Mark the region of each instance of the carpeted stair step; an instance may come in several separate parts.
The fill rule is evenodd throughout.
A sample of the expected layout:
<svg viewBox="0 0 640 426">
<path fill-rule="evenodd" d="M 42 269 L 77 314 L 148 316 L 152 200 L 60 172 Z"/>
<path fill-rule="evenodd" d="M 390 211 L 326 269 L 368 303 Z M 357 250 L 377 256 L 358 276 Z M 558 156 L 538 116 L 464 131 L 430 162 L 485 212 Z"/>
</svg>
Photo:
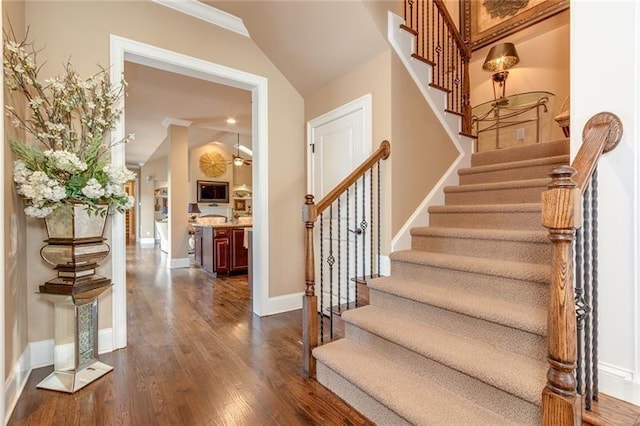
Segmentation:
<svg viewBox="0 0 640 426">
<path fill-rule="evenodd" d="M 485 183 L 502 182 L 517 180 L 536 179 L 548 177 L 553 170 L 563 165 L 569 164 L 569 155 L 562 155 L 560 156 L 548 157 L 481 166 L 476 166 L 467 168 L 463 168 L 458 171 L 460 185 Z"/>
<path fill-rule="evenodd" d="M 479 340 L 470 338 L 399 315 L 371 305 L 344 313 L 347 338 L 405 366 L 416 373 L 433 379 L 442 386 L 450 383 L 455 392 L 466 398 L 473 398 L 477 395 L 491 396 L 488 400 L 499 400 L 502 407 L 516 406 L 530 415 L 538 411 L 536 407 L 540 405 L 540 392 L 546 382 L 547 363 L 511 352 L 507 352 Z M 508 412 L 500 412 L 500 416 L 506 416 Z"/>
<path fill-rule="evenodd" d="M 413 227 L 411 231 L 412 239 L 412 249 L 416 250 L 511 261 L 534 263 L 549 264 L 551 257 L 551 247 L 547 231 L 530 231 L 434 227 Z"/>
<path fill-rule="evenodd" d="M 565 155 L 569 155 L 570 151 L 569 139 L 564 139 L 536 144 L 525 145 L 519 147 L 481 152 L 472 154 L 471 161 L 471 166 L 480 166 L 492 164 L 505 163 L 517 161 L 528 160 L 536 158 L 551 157 Z"/>
<path fill-rule="evenodd" d="M 547 317 L 545 308 L 525 305 L 520 303 L 492 298 L 483 295 L 467 297 L 452 287 L 434 285 L 428 282 L 417 282 L 394 277 L 384 277 L 370 281 L 369 285 L 370 301 L 371 305 L 474 339 L 479 339 L 502 349 L 544 361 L 547 355 L 545 334 Z"/>
<path fill-rule="evenodd" d="M 519 204 L 495 204 L 451 206 L 429 206 L 429 225 L 436 227 L 497 229 L 526 230 L 542 231 L 546 229 L 541 226 L 541 216 L 542 212 L 541 203 L 523 203 Z"/>
<path fill-rule="evenodd" d="M 551 182 L 550 178 L 519 180 L 513 181 L 463 185 L 444 187 L 445 199 L 445 205 L 466 205 L 489 204 L 540 203 L 542 191 L 546 189 Z"/>
<path fill-rule="evenodd" d="M 438 385 L 426 377 L 414 374 L 409 369 L 347 339 L 341 339 L 314 349 L 313 353 L 317 360 L 317 378 L 319 382 L 330 389 L 371 420 L 379 425 L 460 425 L 467 424 L 508 425 L 517 423 L 508 420 Z"/>
<path fill-rule="evenodd" d="M 548 284 L 550 280 L 550 267 L 546 265 L 504 261 L 446 254 L 434 253 L 412 250 L 406 250 L 391 253 L 391 275 L 403 279 L 427 283 L 438 286 L 452 288 L 461 293 L 468 292 L 468 297 L 484 296 L 517 302 L 533 306 L 545 306 L 548 302 Z"/>
</svg>

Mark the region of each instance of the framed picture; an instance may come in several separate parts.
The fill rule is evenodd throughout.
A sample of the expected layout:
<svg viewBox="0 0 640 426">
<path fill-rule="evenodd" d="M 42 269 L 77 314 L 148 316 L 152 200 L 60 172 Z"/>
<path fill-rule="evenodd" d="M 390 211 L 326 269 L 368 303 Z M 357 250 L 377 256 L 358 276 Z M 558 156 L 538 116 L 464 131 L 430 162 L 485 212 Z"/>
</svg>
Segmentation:
<svg viewBox="0 0 640 426">
<path fill-rule="evenodd" d="M 470 40 L 470 45 L 472 50 L 478 49 L 545 19 L 564 10 L 569 7 L 569 0 L 461 0 L 463 15 L 463 34 L 466 40 Z"/>
<path fill-rule="evenodd" d="M 234 202 L 234 210 L 238 211 L 242 211 L 246 210 L 246 200 L 242 199 L 235 199 Z"/>
</svg>

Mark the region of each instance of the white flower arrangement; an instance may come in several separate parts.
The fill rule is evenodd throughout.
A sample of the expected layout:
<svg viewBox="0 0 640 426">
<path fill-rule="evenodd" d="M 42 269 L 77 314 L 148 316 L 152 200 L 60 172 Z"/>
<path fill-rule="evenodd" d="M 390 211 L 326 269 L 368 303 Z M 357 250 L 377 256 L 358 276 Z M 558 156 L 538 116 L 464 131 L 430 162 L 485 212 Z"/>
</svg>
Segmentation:
<svg viewBox="0 0 640 426">
<path fill-rule="evenodd" d="M 24 141 L 10 140 L 10 146 L 17 159 L 14 164 L 14 178 L 18 193 L 26 200 L 25 214 L 34 217 L 45 217 L 58 208 L 78 203 L 88 204 L 89 211 L 100 211 L 97 206 L 106 204 L 113 210 L 122 212 L 133 207 L 134 198 L 126 193 L 123 186 L 127 181 L 135 179 L 135 174 L 125 167 L 114 167 L 109 162 L 110 144 L 107 140 L 122 112 L 117 105 L 126 83 L 111 86 L 107 70 L 101 68 L 99 72 L 85 80 L 81 79 L 68 62 L 62 75 L 40 82 L 38 75 L 40 68 L 37 64 L 37 54 L 32 42 L 10 40 L 5 32 L 3 59 L 5 81 L 10 91 L 20 95 L 20 99 L 24 100 L 27 112 L 23 118 L 14 106 L 6 105 L 5 110 L 15 127 L 22 129 L 36 140 L 31 145 Z M 134 135 L 129 135 L 122 143 L 132 140 Z"/>
</svg>

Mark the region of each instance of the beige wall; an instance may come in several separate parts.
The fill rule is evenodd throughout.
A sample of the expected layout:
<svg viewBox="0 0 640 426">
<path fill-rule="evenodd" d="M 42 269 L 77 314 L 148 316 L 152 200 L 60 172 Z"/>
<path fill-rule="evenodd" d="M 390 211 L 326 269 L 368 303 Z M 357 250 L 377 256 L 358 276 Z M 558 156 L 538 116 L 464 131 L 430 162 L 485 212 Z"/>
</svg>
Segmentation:
<svg viewBox="0 0 640 426">
<path fill-rule="evenodd" d="M 13 159 L 8 142 L 9 138 L 24 139 L 24 131 L 17 132 L 12 126 L 10 121 L 5 118 L 4 169 L 5 188 L 4 193 L 4 245 L 5 249 L 4 270 L 5 339 L 4 346 L 5 379 L 11 374 L 14 366 L 28 343 L 28 337 L 27 294 L 29 290 L 25 284 L 26 280 L 26 246 L 24 237 L 25 233 L 25 215 L 22 210 L 24 207 L 13 186 Z M 3 28 L 7 31 L 10 22 L 17 37 L 21 38 L 24 33 L 24 1 L 3 1 L 2 6 L 3 12 Z M 5 103 L 11 99 L 5 90 Z M 17 109 L 23 109 L 20 105 L 16 105 Z"/>
<path fill-rule="evenodd" d="M 569 95 L 570 68 L 569 23 L 569 9 L 544 21 L 505 38 L 493 44 L 473 52 L 470 64 L 471 102 L 472 106 L 492 100 L 493 96 L 491 73 L 483 70 L 482 65 L 490 48 L 494 45 L 501 42 L 514 42 L 521 61 L 509 71 L 509 75 L 507 83 L 507 95 L 533 91 L 547 91 L 555 94 L 555 102 L 549 112 L 552 118 L 560 112 L 560 107 Z M 551 139 L 563 137 L 560 128 L 552 124 Z"/>
<path fill-rule="evenodd" d="M 289 226 L 300 222 L 299 214 L 300 202 L 304 195 L 304 164 L 287 161 L 293 156 L 303 159 L 303 101 L 298 93 L 250 39 L 222 29 L 148 1 L 126 2 L 96 1 L 92 2 L 31 2 L 26 3 L 26 22 L 31 28 L 31 36 L 45 49 L 39 56 L 46 63 L 42 72 L 43 77 L 59 72 L 61 64 L 71 57 L 75 68 L 82 76 L 95 72 L 97 63 L 109 65 L 109 35 L 114 34 L 263 76 L 268 77 L 269 205 L 270 297 L 302 291 L 304 287 L 303 268 L 302 227 Z M 29 328 L 29 340 L 35 341 L 52 338 L 52 308 L 32 293 L 37 286 L 51 276 L 52 271 L 44 267 L 30 268 L 31 274 L 27 276 L 30 303 Z M 29 221 L 27 232 L 27 256 L 35 259 L 43 238 L 44 229 L 41 221 Z M 110 311 L 109 299 L 100 304 L 101 312 Z"/>
<path fill-rule="evenodd" d="M 160 185 L 166 185 L 168 178 L 167 171 L 168 167 L 166 158 L 162 158 L 156 160 L 150 161 L 144 164 L 140 170 L 139 180 L 140 188 L 140 211 L 139 215 L 140 219 L 140 238 L 154 238 L 154 233 L 155 205 L 154 190 Z"/>
<path fill-rule="evenodd" d="M 392 147 L 392 160 L 393 158 L 394 142 L 391 138 L 391 91 L 390 81 L 391 77 L 390 68 L 391 52 L 389 50 L 374 58 L 370 61 L 346 74 L 307 96 L 305 100 L 305 121 L 307 122 L 368 93 L 372 94 L 372 149 L 376 149 L 383 140 L 390 140 Z M 382 228 L 382 254 L 388 254 L 390 243 L 390 222 L 383 219 Z M 388 186 L 383 192 L 383 218 L 391 217 L 390 203 L 384 201 L 389 199 Z M 384 183 L 388 185 L 390 178 L 390 161 L 384 161 L 382 170 Z M 306 163 L 306 157 L 302 156 L 302 161 Z M 303 200 L 299 200 L 301 205 Z"/>
<path fill-rule="evenodd" d="M 458 151 L 399 58 L 394 56 L 391 64 L 392 80 L 392 119 L 393 127 L 392 138 L 393 142 L 392 165 L 392 203 L 393 207 L 392 224 L 393 236 L 398 232 L 457 157 Z"/>
</svg>

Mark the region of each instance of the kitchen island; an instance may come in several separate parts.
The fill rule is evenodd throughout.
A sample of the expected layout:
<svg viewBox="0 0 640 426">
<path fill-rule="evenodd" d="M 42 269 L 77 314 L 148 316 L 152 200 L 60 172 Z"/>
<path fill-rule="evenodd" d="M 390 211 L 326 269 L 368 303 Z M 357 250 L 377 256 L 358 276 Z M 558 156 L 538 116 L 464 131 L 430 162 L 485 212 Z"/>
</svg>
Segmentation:
<svg viewBox="0 0 640 426">
<path fill-rule="evenodd" d="M 194 258 L 196 265 L 201 266 L 203 270 L 213 275 L 233 273 L 246 273 L 248 269 L 248 249 L 245 245 L 245 235 L 246 229 L 251 227 L 251 224 L 222 223 L 213 225 L 197 224 L 193 224 L 195 245 L 194 252 Z"/>
</svg>

